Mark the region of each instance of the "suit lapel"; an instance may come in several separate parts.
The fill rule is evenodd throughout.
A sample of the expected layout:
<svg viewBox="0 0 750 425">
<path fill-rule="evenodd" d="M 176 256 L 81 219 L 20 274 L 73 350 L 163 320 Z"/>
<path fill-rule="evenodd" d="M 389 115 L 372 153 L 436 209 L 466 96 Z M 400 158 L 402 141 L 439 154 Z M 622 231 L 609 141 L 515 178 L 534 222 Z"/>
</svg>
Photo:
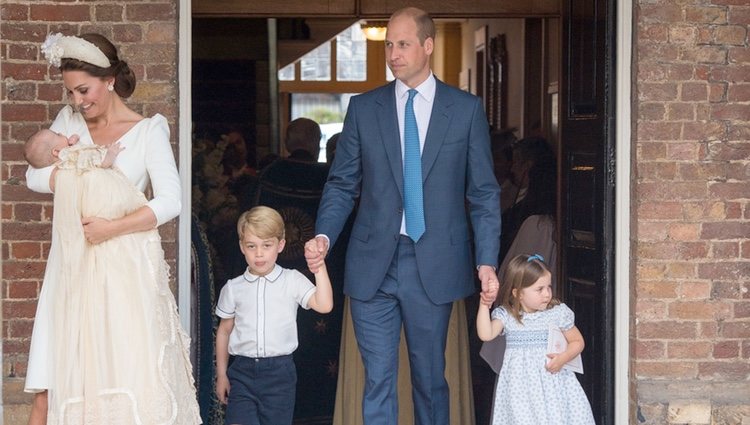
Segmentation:
<svg viewBox="0 0 750 425">
<path fill-rule="evenodd" d="M 432 112 L 421 159 L 422 163 L 422 171 L 423 182 L 426 180 L 441 148 L 448 130 L 452 116 L 449 112 L 449 108 L 453 103 L 453 99 L 445 88 L 445 84 L 436 79 L 436 89 Z"/>
<path fill-rule="evenodd" d="M 390 168 L 400 194 L 403 198 L 403 174 L 400 135 L 396 110 L 395 91 L 395 83 L 390 83 L 381 92 L 376 101 L 378 105 L 375 112 L 379 125 L 381 136 Z"/>
</svg>

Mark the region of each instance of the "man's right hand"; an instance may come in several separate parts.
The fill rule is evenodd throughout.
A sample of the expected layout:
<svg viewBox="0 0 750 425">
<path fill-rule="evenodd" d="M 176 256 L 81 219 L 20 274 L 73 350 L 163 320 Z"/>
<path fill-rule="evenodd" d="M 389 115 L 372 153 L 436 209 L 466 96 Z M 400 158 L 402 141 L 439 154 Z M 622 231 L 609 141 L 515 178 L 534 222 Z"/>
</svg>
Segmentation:
<svg viewBox="0 0 750 425">
<path fill-rule="evenodd" d="M 328 239 L 322 236 L 318 236 L 308 241 L 305 245 L 305 257 L 309 268 L 313 273 L 317 273 L 320 267 L 324 265 L 324 261 L 328 251 Z"/>
</svg>

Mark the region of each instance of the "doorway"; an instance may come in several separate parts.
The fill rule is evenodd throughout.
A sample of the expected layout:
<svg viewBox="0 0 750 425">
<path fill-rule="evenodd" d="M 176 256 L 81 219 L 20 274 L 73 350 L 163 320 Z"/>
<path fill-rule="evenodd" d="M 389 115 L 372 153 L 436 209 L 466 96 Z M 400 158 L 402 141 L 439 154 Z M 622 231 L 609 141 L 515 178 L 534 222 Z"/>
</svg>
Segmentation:
<svg viewBox="0 0 750 425">
<path fill-rule="evenodd" d="M 560 66 L 562 79 L 557 87 L 548 86 L 544 88 L 550 105 L 560 105 L 559 126 L 560 132 L 559 166 L 561 178 L 559 212 L 562 276 L 565 283 L 563 296 L 576 311 L 579 325 L 587 338 L 587 352 L 590 357 L 585 358 L 587 373 L 584 377 L 584 384 L 594 407 L 598 423 L 612 423 L 613 325 L 612 275 L 613 271 L 613 242 L 612 213 L 613 179 L 611 123 L 612 93 L 606 93 L 606 80 L 612 78 L 611 66 L 612 56 L 600 52 L 611 48 L 612 27 L 602 23 L 610 23 L 611 13 L 602 1 L 580 10 L 566 3 L 568 12 L 559 31 L 563 52 Z M 597 26 L 587 27 L 580 22 L 590 10 L 604 15 Z M 585 64 L 596 64 L 592 67 L 598 74 L 576 73 Z M 532 127 L 534 123 L 525 117 L 522 128 Z M 575 46 L 581 48 L 579 55 L 571 53 Z M 590 44 L 591 37 L 605 44 Z M 468 77 L 470 87 L 478 81 Z M 577 31 L 588 27 L 583 35 Z M 526 27 L 525 31 L 534 31 L 533 27 Z M 600 265 L 592 270 L 591 264 Z M 593 90 L 588 84 L 595 82 Z"/>
</svg>

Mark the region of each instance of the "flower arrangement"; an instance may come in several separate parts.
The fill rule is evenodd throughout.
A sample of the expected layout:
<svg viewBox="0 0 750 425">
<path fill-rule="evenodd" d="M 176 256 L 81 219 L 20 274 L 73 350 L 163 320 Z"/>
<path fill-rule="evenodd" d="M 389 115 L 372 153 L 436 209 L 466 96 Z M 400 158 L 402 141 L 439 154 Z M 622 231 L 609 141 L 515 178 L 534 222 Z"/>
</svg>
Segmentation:
<svg viewBox="0 0 750 425">
<path fill-rule="evenodd" d="M 192 206 L 200 221 L 213 229 L 234 225 L 239 214 L 239 204 L 236 196 L 230 191 L 229 176 L 225 175 L 223 162 L 224 154 L 230 142 L 226 136 L 222 136 L 217 142 L 204 138 L 193 138 L 193 147 L 192 151 L 193 165 Z"/>
</svg>

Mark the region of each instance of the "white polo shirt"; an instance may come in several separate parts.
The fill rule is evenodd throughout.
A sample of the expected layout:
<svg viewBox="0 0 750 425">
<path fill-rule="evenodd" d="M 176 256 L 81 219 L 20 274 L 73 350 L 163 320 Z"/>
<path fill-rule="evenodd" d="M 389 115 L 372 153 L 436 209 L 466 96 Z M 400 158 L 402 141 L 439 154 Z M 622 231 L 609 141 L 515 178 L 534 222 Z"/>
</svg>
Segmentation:
<svg viewBox="0 0 750 425">
<path fill-rule="evenodd" d="M 247 271 L 242 275 L 228 281 L 221 290 L 215 313 L 221 318 L 226 319 L 234 318 L 234 326 L 229 338 L 228 352 L 232 355 L 239 355 L 252 358 L 274 357 L 293 353 L 298 345 L 296 317 L 298 305 L 308 310 L 308 301 L 315 291 L 315 285 L 299 271 L 283 268 L 278 265 L 266 276 L 256 276 Z"/>
</svg>

